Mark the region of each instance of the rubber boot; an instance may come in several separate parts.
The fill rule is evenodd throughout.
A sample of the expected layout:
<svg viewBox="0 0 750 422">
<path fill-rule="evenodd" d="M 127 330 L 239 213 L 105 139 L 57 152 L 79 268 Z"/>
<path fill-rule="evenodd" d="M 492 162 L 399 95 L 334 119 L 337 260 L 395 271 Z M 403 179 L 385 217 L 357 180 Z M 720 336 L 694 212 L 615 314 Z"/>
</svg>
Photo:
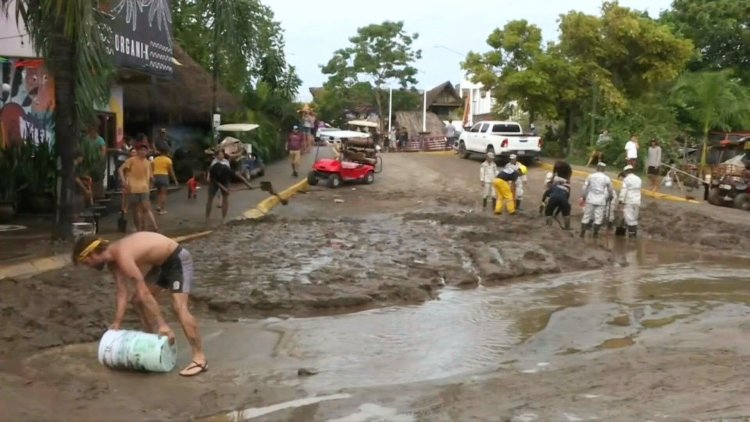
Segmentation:
<svg viewBox="0 0 750 422">
<path fill-rule="evenodd" d="M 483 210 L 486 210 L 487 203 L 487 199 L 489 198 L 483 198 Z"/>
<path fill-rule="evenodd" d="M 581 225 L 580 238 L 584 238 L 585 236 L 586 231 L 588 227 L 587 228 L 587 224 L 583 224 L 583 222 Z"/>
<path fill-rule="evenodd" d="M 634 238 L 638 237 L 637 236 L 637 226 L 628 226 L 629 236 L 629 237 Z"/>
<path fill-rule="evenodd" d="M 571 220 L 570 216 L 564 216 L 563 219 L 563 229 L 566 230 L 571 230 Z"/>
<path fill-rule="evenodd" d="M 551 216 L 547 216 L 545 220 L 545 224 L 548 226 L 550 226 L 552 225 L 553 217 Z"/>
<path fill-rule="evenodd" d="M 596 225 L 596 223 L 593 227 L 593 238 L 598 238 L 599 232 L 601 225 Z"/>
<path fill-rule="evenodd" d="M 522 210 L 521 207 L 521 200 L 517 200 L 519 199 L 515 200 L 516 207 L 516 211 L 520 211 Z"/>
<path fill-rule="evenodd" d="M 496 208 L 497 203 L 497 199 L 496 198 L 492 198 L 491 201 L 491 207 L 492 205 L 491 211 L 492 209 L 493 213 Z"/>
</svg>

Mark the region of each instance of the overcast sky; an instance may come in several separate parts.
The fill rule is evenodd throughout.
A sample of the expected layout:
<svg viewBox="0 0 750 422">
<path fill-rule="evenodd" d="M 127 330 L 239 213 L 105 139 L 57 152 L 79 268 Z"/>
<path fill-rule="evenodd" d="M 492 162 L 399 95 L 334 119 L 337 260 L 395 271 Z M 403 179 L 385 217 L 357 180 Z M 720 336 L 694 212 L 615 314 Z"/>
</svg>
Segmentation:
<svg viewBox="0 0 750 422">
<path fill-rule="evenodd" d="M 322 85 L 325 79 L 318 66 L 327 62 L 334 51 L 347 46 L 349 37 L 355 34 L 357 28 L 386 20 L 404 20 L 406 31 L 420 33 L 415 46 L 423 50 L 423 59 L 417 63 L 420 88 L 430 88 L 448 80 L 454 83 L 459 82 L 462 75 L 459 63 L 469 50 L 486 51 L 486 37 L 492 30 L 513 19 L 525 19 L 541 27 L 546 40 L 557 38 L 557 18 L 571 9 L 596 14 L 602 2 L 595 0 L 525 0 L 521 1 L 497 0 L 381 0 L 376 2 L 335 0 L 319 0 L 304 2 L 297 0 L 264 0 L 272 9 L 285 31 L 287 58 L 296 68 L 304 83 L 299 92 L 303 100 L 310 101 L 309 87 Z M 621 5 L 647 11 L 654 17 L 669 6 L 672 0 L 620 0 Z"/>
</svg>

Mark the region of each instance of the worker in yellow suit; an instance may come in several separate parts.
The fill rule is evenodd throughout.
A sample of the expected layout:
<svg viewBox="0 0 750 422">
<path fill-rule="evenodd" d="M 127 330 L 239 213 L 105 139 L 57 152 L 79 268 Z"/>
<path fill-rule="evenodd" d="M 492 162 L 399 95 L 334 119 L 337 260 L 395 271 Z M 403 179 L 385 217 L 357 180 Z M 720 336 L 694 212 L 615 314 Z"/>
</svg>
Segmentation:
<svg viewBox="0 0 750 422">
<path fill-rule="evenodd" d="M 493 182 L 493 186 L 497 194 L 497 201 L 495 209 L 495 214 L 498 215 L 502 214 L 504 204 L 510 215 L 514 215 L 516 212 L 514 193 L 515 184 L 519 176 L 519 172 L 515 166 L 506 165 L 498 174 Z"/>
</svg>

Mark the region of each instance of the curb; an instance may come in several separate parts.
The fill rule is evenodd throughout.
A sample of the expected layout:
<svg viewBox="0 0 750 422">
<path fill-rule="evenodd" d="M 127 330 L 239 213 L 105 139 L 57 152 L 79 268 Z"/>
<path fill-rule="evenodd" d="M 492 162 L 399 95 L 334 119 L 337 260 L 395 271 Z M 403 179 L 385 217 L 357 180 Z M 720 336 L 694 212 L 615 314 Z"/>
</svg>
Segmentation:
<svg viewBox="0 0 750 422">
<path fill-rule="evenodd" d="M 38 258 L 4 267 L 0 266 L 0 280 L 11 278 L 28 278 L 46 272 L 60 269 L 70 264 L 70 256 L 66 254 L 62 254 L 53 256 Z M 254 208 L 249 209 L 243 213 L 240 219 L 251 219 L 253 220 L 262 218 L 269 213 L 272 209 L 280 204 L 279 198 L 275 196 L 271 196 L 259 202 Z M 284 199 L 288 199 L 303 190 L 307 190 L 309 186 L 306 179 L 305 179 L 278 193 Z M 179 243 L 190 241 L 205 237 L 213 233 L 213 229 L 201 232 L 175 237 L 171 239 Z"/>
<path fill-rule="evenodd" d="M 257 203 L 256 207 L 249 209 L 243 213 L 241 219 L 257 220 L 262 218 L 269 213 L 272 209 L 280 204 L 280 199 L 276 196 L 271 196 Z M 302 191 L 306 191 L 309 187 L 309 185 L 306 178 L 289 187 L 278 193 L 281 198 L 287 200 L 296 194 Z"/>
<path fill-rule="evenodd" d="M 454 151 L 450 150 L 446 150 L 444 151 L 418 151 L 417 154 L 426 155 L 449 156 L 457 155 Z"/>
<path fill-rule="evenodd" d="M 640 190 L 642 195 L 653 199 L 696 204 L 700 204 L 702 202 L 668 194 L 657 193 L 643 189 Z M 585 178 L 588 176 L 593 173 L 580 170 L 573 169 L 573 175 L 578 177 Z M 553 165 L 540 161 L 539 166 L 544 169 L 549 171 L 553 171 Z M 619 180 L 613 179 L 613 186 L 618 189 L 620 189 L 623 183 Z"/>
<path fill-rule="evenodd" d="M 54 255 L 56 256 L 38 258 L 4 267 L 0 267 L 0 281 L 9 278 L 26 278 L 46 272 L 60 269 L 70 264 L 70 256 L 66 254 Z M 197 239 L 210 235 L 214 231 L 206 231 L 182 236 L 173 237 L 172 240 L 179 243 Z"/>
</svg>

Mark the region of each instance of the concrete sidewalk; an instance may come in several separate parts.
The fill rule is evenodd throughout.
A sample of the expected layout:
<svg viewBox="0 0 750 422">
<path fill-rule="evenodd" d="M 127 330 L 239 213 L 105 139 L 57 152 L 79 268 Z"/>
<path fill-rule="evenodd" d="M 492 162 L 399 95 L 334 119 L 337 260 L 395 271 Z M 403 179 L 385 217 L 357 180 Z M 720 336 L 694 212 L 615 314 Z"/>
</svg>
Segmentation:
<svg viewBox="0 0 750 422">
<path fill-rule="evenodd" d="M 69 245 L 61 243 L 53 243 L 48 240 L 51 227 L 50 223 L 40 224 L 44 221 L 37 218 L 27 221 L 27 229 L 0 235 L 0 250 L 15 250 L 23 252 L 16 254 L 0 254 L 0 279 L 29 277 L 39 273 L 61 268 L 69 264 Z M 238 190 L 231 193 L 228 219 L 239 218 L 260 218 L 280 203 L 279 199 L 259 189 L 259 181 L 270 181 L 279 195 L 287 199 L 306 186 L 306 176 L 314 161 L 316 148 L 310 153 L 303 155 L 300 166 L 299 176 L 294 179 L 288 160 L 284 159 L 267 166 L 264 177 L 251 180 L 254 190 L 241 190 L 242 184 L 233 186 Z M 205 208 L 208 190 L 206 185 L 202 185 L 197 199 L 188 200 L 186 187 L 167 196 L 167 215 L 155 215 L 160 232 L 181 242 L 208 235 L 220 225 L 221 209 L 213 204 L 211 220 L 207 226 L 205 222 Z M 117 232 L 117 221 L 119 212 L 100 219 L 100 236 L 109 239 L 117 239 L 123 236 Z M 318 158 L 330 158 L 332 154 L 329 148 L 321 147 L 318 154 Z M 133 232 L 133 222 L 128 220 L 128 231 Z"/>
</svg>

